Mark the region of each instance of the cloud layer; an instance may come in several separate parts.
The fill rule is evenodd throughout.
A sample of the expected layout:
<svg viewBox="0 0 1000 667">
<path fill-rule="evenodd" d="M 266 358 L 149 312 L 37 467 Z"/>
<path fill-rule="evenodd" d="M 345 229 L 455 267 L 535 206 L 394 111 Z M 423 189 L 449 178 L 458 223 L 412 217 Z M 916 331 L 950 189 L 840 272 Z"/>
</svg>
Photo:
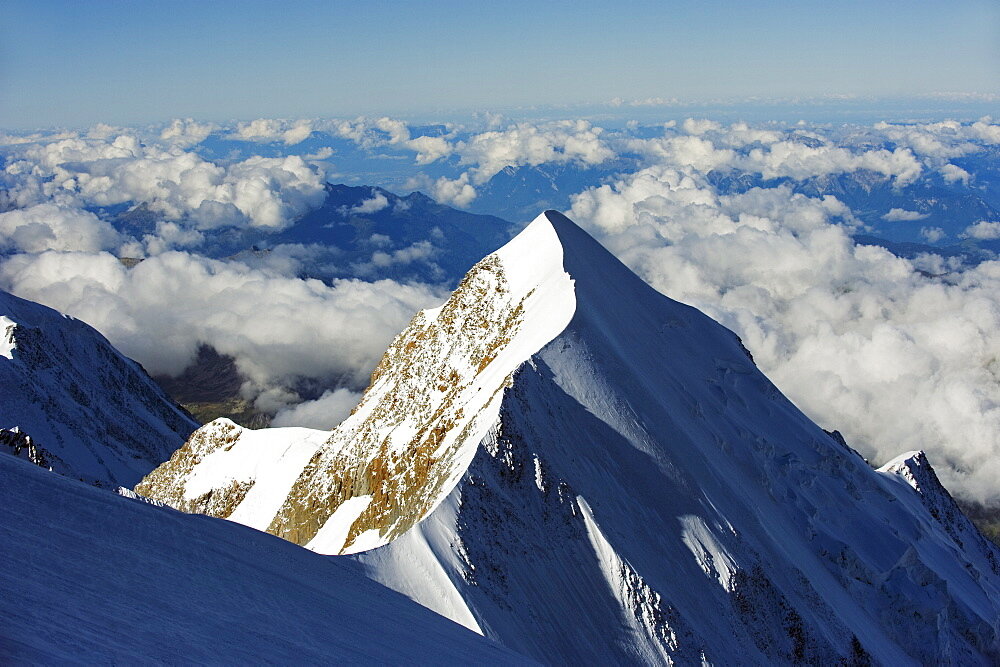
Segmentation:
<svg viewBox="0 0 1000 667">
<path fill-rule="evenodd" d="M 150 373 L 177 374 L 187 365 L 203 342 L 232 357 L 247 380 L 243 395 L 257 401 L 260 408 L 271 412 L 299 398 L 292 393 L 299 378 L 309 378 L 327 386 L 345 385 L 356 390 L 364 387 L 373 368 L 393 337 L 402 330 L 416 311 L 440 302 L 444 295 L 430 287 L 399 284 L 385 279 L 372 282 L 341 280 L 329 285 L 250 268 L 237 262 L 220 262 L 176 251 L 149 258 L 129 270 L 109 253 L 47 252 L 14 256 L 0 266 L 0 286 L 23 297 L 44 303 L 94 325 L 127 355 L 140 360 Z"/>
<path fill-rule="evenodd" d="M 50 202 L 75 207 L 142 203 L 167 220 L 184 222 L 201 229 L 230 225 L 280 229 L 323 201 L 325 176 L 317 167 L 294 155 L 271 158 L 257 156 L 225 165 L 209 161 L 172 143 L 166 148 L 142 143 L 134 133 L 101 132 L 97 138 L 79 136 L 16 146 L 8 153 L 3 175 L 8 197 L 19 207 Z M 205 129 L 176 124 L 162 130 L 168 141 L 183 138 L 182 144 L 190 139 L 190 132 L 195 131 L 195 138 Z"/>
<path fill-rule="evenodd" d="M 927 449 L 950 487 L 980 499 L 1000 500 L 1000 365 L 1000 261 L 958 271 L 933 254 L 910 262 L 878 247 L 855 245 L 848 234 L 854 222 L 850 211 L 834 198 L 810 199 L 783 187 L 753 190 L 736 196 L 720 196 L 703 177 L 665 167 L 648 168 L 576 196 L 570 213 L 659 291 L 704 310 L 739 334 L 764 372 L 811 417 L 826 428 L 841 430 L 851 444 L 879 463 L 909 449 Z"/>
</svg>

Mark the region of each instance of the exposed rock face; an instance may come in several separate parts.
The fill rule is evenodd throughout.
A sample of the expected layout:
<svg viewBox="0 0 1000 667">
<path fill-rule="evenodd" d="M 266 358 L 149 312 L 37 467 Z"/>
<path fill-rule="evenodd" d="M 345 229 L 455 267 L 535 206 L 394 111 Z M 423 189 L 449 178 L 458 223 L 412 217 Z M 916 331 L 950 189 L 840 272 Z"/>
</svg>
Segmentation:
<svg viewBox="0 0 1000 667">
<path fill-rule="evenodd" d="M 102 486 L 131 486 L 170 455 L 198 425 L 169 399 L 138 364 L 120 354 L 106 339 L 88 325 L 43 306 L 0 291 L 0 385 L 4 394 L 0 406 L 0 425 L 29 435 L 45 466 L 58 473 Z"/>
<path fill-rule="evenodd" d="M 61 469 L 65 469 L 65 464 L 59 459 L 39 445 L 28 435 L 15 426 L 11 429 L 0 429 L 0 448 L 4 448 L 10 454 L 16 457 L 25 459 L 38 466 L 52 470 L 56 467 Z"/>
<path fill-rule="evenodd" d="M 209 454 L 220 449 L 228 451 L 238 440 L 243 428 L 224 418 L 212 422 L 211 428 L 202 428 L 195 432 L 183 446 L 175 451 L 168 462 L 160 466 L 146 477 L 135 488 L 140 495 L 158 500 L 184 512 L 204 514 L 221 518 L 228 518 L 253 485 L 253 481 L 243 482 L 234 480 L 228 485 L 218 489 L 211 489 L 191 499 L 184 497 L 183 488 L 172 483 L 178 478 L 189 476 L 197 465 Z"/>
<path fill-rule="evenodd" d="M 500 260 L 492 256 L 480 262 L 433 318 L 422 312 L 392 344 L 372 375 L 372 384 L 351 420 L 336 431 L 305 469 L 267 531 L 300 544 L 308 544 L 339 506 L 353 497 L 370 497 L 368 504 L 350 526 L 344 544 L 347 551 L 359 536 L 366 534 L 383 543 L 396 538 L 429 513 L 449 491 L 467 464 L 468 444 L 492 425 L 492 415 L 482 409 L 498 398 L 503 386 L 484 388 L 477 380 L 518 332 L 525 302 L 511 297 Z"/>
<path fill-rule="evenodd" d="M 656 293 L 565 217 L 549 211 L 507 246 L 477 265 L 444 307 L 420 314 L 392 345 L 356 412 L 327 437 L 276 429 L 247 432 L 201 456 L 197 437 L 155 475 L 154 497 L 181 505 L 212 491 L 213 511 L 286 537 L 321 553 L 355 553 L 371 577 L 515 650 L 548 662 L 779 664 L 984 663 L 1000 661 L 1000 585 L 996 549 L 966 524 L 950 530 L 952 501 L 921 458 L 876 472 L 842 440 L 813 424 L 760 373 L 736 336 L 699 312 Z"/>
</svg>

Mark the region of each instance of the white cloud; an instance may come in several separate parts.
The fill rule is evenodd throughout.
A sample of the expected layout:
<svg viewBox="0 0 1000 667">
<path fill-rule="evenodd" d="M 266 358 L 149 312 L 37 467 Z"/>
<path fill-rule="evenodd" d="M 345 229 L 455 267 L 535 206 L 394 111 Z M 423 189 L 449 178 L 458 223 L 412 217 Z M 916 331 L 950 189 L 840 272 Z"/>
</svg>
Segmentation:
<svg viewBox="0 0 1000 667">
<path fill-rule="evenodd" d="M 792 141 L 782 141 L 771 144 L 768 149 L 758 148 L 752 149 L 748 155 L 736 161 L 736 166 L 745 171 L 760 173 L 766 178 L 790 177 L 799 180 L 830 174 L 869 170 L 894 179 L 897 185 L 905 185 L 916 179 L 922 171 L 922 165 L 909 149 L 896 149 L 889 151 L 884 149 L 870 150 L 857 153 L 846 148 L 825 145 L 816 147 Z"/>
<path fill-rule="evenodd" d="M 267 119 L 262 118 L 251 121 L 239 123 L 235 131 L 231 134 L 231 138 L 265 143 L 280 141 L 289 146 L 300 143 L 309 137 L 313 130 L 313 121 L 306 119 L 291 121 L 280 119 Z"/>
<path fill-rule="evenodd" d="M 311 378 L 330 386 L 347 385 L 360 390 L 388 344 L 418 309 L 438 304 L 444 295 L 428 286 L 400 284 L 389 280 L 370 282 L 343 279 L 329 286 L 319 281 L 286 277 L 269 270 L 253 270 L 240 263 L 215 261 L 181 252 L 165 252 L 128 269 L 109 254 L 46 252 L 36 255 L 16 255 L 0 264 L 0 286 L 14 294 L 49 305 L 90 323 L 127 355 L 138 360 L 151 372 L 174 374 L 185 368 L 201 343 L 210 344 L 221 353 L 231 355 L 249 381 L 244 390 L 249 399 L 271 390 L 287 393 L 299 377 Z"/>
<path fill-rule="evenodd" d="M 34 253 L 50 250 L 79 250 L 89 252 L 114 249 L 122 242 L 120 236 L 108 223 L 97 218 L 94 214 L 79 209 L 45 203 L 26 208 L 0 213 L 0 249 Z"/>
<path fill-rule="evenodd" d="M 414 138 L 405 142 L 406 146 L 417 153 L 416 163 L 423 165 L 432 163 L 449 155 L 454 151 L 453 147 L 444 137 L 436 136 L 425 136 L 427 135 Z"/>
<path fill-rule="evenodd" d="M 701 135 L 707 132 L 720 130 L 722 127 L 720 123 L 707 119 L 700 119 L 688 118 L 683 121 L 681 126 L 685 133 L 692 135 Z"/>
<path fill-rule="evenodd" d="M 920 230 L 920 236 L 930 243 L 936 243 L 947 237 L 947 233 L 940 227 L 922 227 Z"/>
<path fill-rule="evenodd" d="M 962 234 L 963 237 L 972 238 L 980 240 L 991 240 L 1000 238 L 1000 222 L 994 221 L 980 221 L 967 227 Z"/>
<path fill-rule="evenodd" d="M 400 144 L 409 140 L 410 136 L 408 125 L 403 121 L 386 117 L 375 118 L 359 117 L 353 120 L 331 120 L 323 121 L 317 124 L 317 129 L 322 129 L 334 135 L 353 141 L 363 148 L 372 148 L 379 146 Z"/>
<path fill-rule="evenodd" d="M 153 255 L 158 255 L 173 249 L 197 247 L 203 243 L 205 238 L 203 233 L 199 230 L 183 227 L 174 222 L 158 221 L 156 225 L 156 233 L 145 235 L 143 239 L 146 249 L 144 254 Z M 125 256 L 137 256 L 135 254 Z"/>
<path fill-rule="evenodd" d="M 739 155 L 731 148 L 717 148 L 711 140 L 696 136 L 668 135 L 663 137 L 645 140 L 630 140 L 627 144 L 628 149 L 647 156 L 652 163 L 681 167 L 691 167 L 702 172 L 731 167 Z"/>
<path fill-rule="evenodd" d="M 353 120 L 331 120 L 320 123 L 317 127 L 337 136 L 353 141 L 361 147 L 369 150 L 381 146 L 393 146 L 405 148 L 416 153 L 415 162 L 419 165 L 427 165 L 451 155 L 455 149 L 446 136 L 432 135 L 422 135 L 411 138 L 411 132 L 407 122 L 387 117 L 371 118 L 359 117 Z"/>
<path fill-rule="evenodd" d="M 635 107 L 646 107 L 669 106 L 675 106 L 681 102 L 676 98 L 650 97 L 625 101 L 622 97 L 616 97 L 610 100 L 609 104 L 614 107 L 620 107 L 624 105 Z"/>
<path fill-rule="evenodd" d="M 69 139 L 20 147 L 5 169 L 15 201 L 22 206 L 50 201 L 75 206 L 90 204 L 105 206 L 131 202 L 144 202 L 154 211 L 173 221 L 189 220 L 202 229 L 223 225 L 247 225 L 280 229 L 324 200 L 325 175 L 320 169 L 297 156 L 266 158 L 255 156 L 222 167 L 176 146 L 166 149 L 142 145 L 134 135 L 123 134 L 100 140 Z"/>
<path fill-rule="evenodd" d="M 674 167 L 688 167 L 704 172 L 715 170 L 733 170 L 759 174 L 767 179 L 786 178 L 801 180 L 833 174 L 869 170 L 895 180 L 896 185 L 905 185 L 916 179 L 924 169 L 921 163 L 908 148 L 863 150 L 859 151 L 829 144 L 811 145 L 798 140 L 780 140 L 780 134 L 774 131 L 752 130 L 744 124 L 737 124 L 726 130 L 715 124 L 710 125 L 688 119 L 684 124 L 696 134 L 678 135 L 669 132 L 662 137 L 647 139 L 633 139 L 625 142 L 626 149 L 645 155 L 650 163 Z M 733 149 L 758 143 L 763 144 L 744 153 Z"/>
<path fill-rule="evenodd" d="M 965 170 L 955 165 L 949 163 L 942 166 L 939 170 L 944 180 L 948 183 L 962 182 L 963 185 L 968 185 L 971 175 Z"/>
<path fill-rule="evenodd" d="M 326 160 L 333 156 L 334 152 L 333 147 L 325 146 L 317 150 L 315 153 L 303 155 L 302 158 L 308 161 L 321 161 Z"/>
<path fill-rule="evenodd" d="M 208 123 L 199 123 L 188 117 L 188 119 L 175 119 L 160 132 L 159 139 L 168 144 L 185 147 L 192 146 L 204 141 L 218 126 Z"/>
<path fill-rule="evenodd" d="M 294 426 L 325 430 L 332 429 L 347 417 L 360 400 L 361 395 L 344 388 L 339 388 L 333 391 L 327 391 L 318 399 L 301 403 L 279 411 L 271 421 L 271 426 Z"/>
<path fill-rule="evenodd" d="M 103 123 L 98 123 L 87 130 L 86 137 L 92 139 L 105 140 L 109 138 L 118 136 L 126 132 L 125 128 L 110 125 Z"/>
<path fill-rule="evenodd" d="M 907 221 L 914 221 L 923 219 L 928 217 L 928 214 L 924 214 L 917 211 L 912 211 L 899 208 L 893 208 L 881 217 L 883 219 L 890 222 Z"/>
<path fill-rule="evenodd" d="M 8 146 L 49 142 L 75 138 L 78 136 L 76 132 L 63 131 L 61 132 L 35 132 L 28 134 L 8 134 L 0 131 L 0 146 Z"/>
<path fill-rule="evenodd" d="M 476 190 L 469 182 L 469 177 L 467 171 L 454 180 L 443 176 L 434 180 L 426 179 L 414 179 L 407 184 L 410 189 L 422 188 L 427 190 L 429 195 L 438 202 L 462 208 L 467 207 L 477 196 Z"/>
<path fill-rule="evenodd" d="M 764 144 L 772 144 L 782 140 L 786 136 L 783 132 L 776 130 L 763 129 L 752 127 L 745 123 L 739 122 L 731 125 L 725 130 L 718 134 L 717 141 L 727 146 L 734 147 L 741 147 L 757 143 Z"/>
<path fill-rule="evenodd" d="M 913 144 L 915 151 L 939 157 L 953 157 L 975 149 L 975 145 L 968 143 L 975 141 L 987 144 L 1000 144 L 1000 125 L 993 123 L 991 118 L 985 117 L 973 123 L 962 123 L 952 120 L 932 123 L 900 124 L 878 123 L 874 128 L 897 142 Z M 925 145 L 925 149 L 920 149 L 921 143 Z"/>
<path fill-rule="evenodd" d="M 970 137 L 991 145 L 1000 144 L 1000 124 L 992 123 L 992 119 L 988 118 L 983 118 L 970 125 L 967 133 Z"/>
<path fill-rule="evenodd" d="M 349 210 L 349 213 L 363 215 L 377 212 L 386 208 L 389 204 L 387 199 L 383 194 L 376 192 L 372 198 L 364 200 Z"/>
<path fill-rule="evenodd" d="M 574 162 L 592 165 L 599 164 L 613 158 L 616 153 L 600 138 L 604 130 L 583 120 L 573 121 L 560 121 L 541 124 L 519 123 L 501 131 L 489 131 L 474 135 L 456 145 L 454 151 L 460 155 L 462 164 L 475 165 L 469 178 L 473 184 L 482 184 L 506 166 L 535 165 L 547 163 Z"/>
</svg>

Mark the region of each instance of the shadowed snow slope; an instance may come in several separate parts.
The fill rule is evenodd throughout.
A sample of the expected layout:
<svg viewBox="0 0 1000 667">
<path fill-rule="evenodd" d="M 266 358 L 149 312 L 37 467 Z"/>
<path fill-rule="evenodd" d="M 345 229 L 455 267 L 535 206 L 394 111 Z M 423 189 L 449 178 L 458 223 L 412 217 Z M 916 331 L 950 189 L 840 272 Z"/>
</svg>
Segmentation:
<svg viewBox="0 0 1000 667">
<path fill-rule="evenodd" d="M 206 426 L 137 489 L 176 506 L 250 522 L 241 510 L 258 484 L 277 497 L 251 523 L 324 553 L 354 553 L 371 577 L 519 652 L 550 662 L 814 663 L 985 663 L 1000 660 L 1000 569 L 997 550 L 969 526 L 949 527 L 951 501 L 922 456 L 906 456 L 889 469 L 875 471 L 854 451 L 813 424 L 760 373 L 736 336 L 706 316 L 654 291 L 566 217 L 547 211 L 504 248 L 476 264 L 443 308 L 421 313 L 391 346 L 354 414 L 326 438 L 244 432 L 221 422 Z M 254 471 L 219 463 L 241 451 L 267 461 Z M 261 436 L 287 443 L 254 455 L 249 448 Z"/>
<path fill-rule="evenodd" d="M 60 477 L 10 457 L 0 456 L 0 538 L 8 565 L 0 570 L 0 611 L 4 619 L 0 634 L 0 661 L 5 664 L 104 663 L 245 664 L 415 663 L 526 663 L 523 659 L 365 578 L 350 560 L 322 557 L 271 536 L 223 521 L 179 514 L 170 509 L 135 501 Z"/>
<path fill-rule="evenodd" d="M 0 292 L 0 450 L 18 455 L 61 474 L 104 486 L 132 486 L 179 447 L 198 424 L 172 402 L 138 364 L 120 354 L 102 335 L 86 324 L 42 305 Z"/>
</svg>

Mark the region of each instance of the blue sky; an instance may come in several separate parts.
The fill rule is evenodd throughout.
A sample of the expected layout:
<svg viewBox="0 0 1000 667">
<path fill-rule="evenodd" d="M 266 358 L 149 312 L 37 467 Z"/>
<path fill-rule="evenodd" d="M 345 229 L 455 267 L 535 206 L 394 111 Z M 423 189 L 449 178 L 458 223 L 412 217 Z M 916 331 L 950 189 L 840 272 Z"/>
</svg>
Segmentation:
<svg viewBox="0 0 1000 667">
<path fill-rule="evenodd" d="M 587 104 L 654 97 L 700 100 L 716 98 L 818 96 L 830 94 L 893 97 L 949 92 L 1000 93 L 1000 3 L 971 1 L 944 2 L 710 2 L 498 2 L 488 5 L 455 1 L 399 2 L 194 2 L 186 0 L 163 2 L 6 0 L 0 32 L 0 126 L 10 128 L 160 121 L 181 115 L 214 120 L 267 116 L 318 116 L 387 113 L 399 115 L 446 114 L 454 110 L 499 109 L 529 105 Z"/>
</svg>

